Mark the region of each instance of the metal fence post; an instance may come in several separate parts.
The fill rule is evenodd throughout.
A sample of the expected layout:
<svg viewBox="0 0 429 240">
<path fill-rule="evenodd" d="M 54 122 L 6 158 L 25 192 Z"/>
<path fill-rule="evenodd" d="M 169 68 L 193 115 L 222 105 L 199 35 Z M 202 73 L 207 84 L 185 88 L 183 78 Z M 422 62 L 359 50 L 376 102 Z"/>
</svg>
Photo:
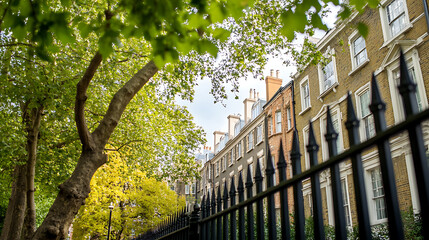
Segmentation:
<svg viewBox="0 0 429 240">
<path fill-rule="evenodd" d="M 189 239 L 196 240 L 200 239 L 199 238 L 199 224 L 198 224 L 200 217 L 200 205 L 197 203 L 195 203 L 194 207 L 194 211 L 191 213 L 189 225 L 190 226 L 189 231 Z"/>
</svg>

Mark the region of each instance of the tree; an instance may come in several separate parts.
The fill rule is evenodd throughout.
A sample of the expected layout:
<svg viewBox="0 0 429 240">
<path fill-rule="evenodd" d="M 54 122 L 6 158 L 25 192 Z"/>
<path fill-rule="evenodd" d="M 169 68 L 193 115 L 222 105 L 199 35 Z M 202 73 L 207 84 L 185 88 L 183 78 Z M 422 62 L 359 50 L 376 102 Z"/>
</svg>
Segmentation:
<svg viewBox="0 0 429 240">
<path fill-rule="evenodd" d="M 319 13 L 323 7 L 319 1 L 312 0 L 280 2 L 280 8 L 270 8 L 272 1 L 257 1 L 259 8 L 243 10 L 250 2 L 240 0 L 218 1 L 203 0 L 179 1 L 138 1 L 132 0 L 102 1 L 94 5 L 92 1 L 35 1 L 13 0 L 0 6 L 0 31 L 2 42 L 2 81 L 18 91 L 11 91 L 3 87 L 7 94 L 2 95 L 2 107 L 9 106 L 8 113 L 23 121 L 13 130 L 23 133 L 16 138 L 18 145 L 27 150 L 11 156 L 5 168 L 14 173 L 11 195 L 1 238 L 19 239 L 25 218 L 25 238 L 42 239 L 60 239 L 65 237 L 71 221 L 90 192 L 90 180 L 97 169 L 107 161 L 106 148 L 127 106 L 143 86 L 152 84 L 162 92 L 161 96 L 171 97 L 177 95 L 192 100 L 192 90 L 197 76 L 212 76 L 213 94 L 222 97 L 226 96 L 224 84 L 230 82 L 238 90 L 237 77 L 244 76 L 249 69 L 258 73 L 265 61 L 263 54 L 276 52 L 277 47 L 269 48 L 283 39 L 280 35 L 262 35 L 260 29 L 251 27 L 253 23 L 264 23 L 266 17 L 272 15 L 273 30 L 279 31 L 291 42 L 296 31 L 308 31 L 307 25 L 324 28 Z M 34 179 L 40 131 L 46 111 L 61 120 L 74 119 L 81 148 L 78 154 L 68 156 L 72 159 L 64 158 L 65 164 L 75 166 L 70 178 L 59 186 L 60 191 L 47 216 L 35 233 Z M 59 115 L 55 107 L 62 104 L 70 114 L 70 91 L 64 90 L 76 85 L 74 117 Z M 237 48 L 244 45 L 234 44 L 235 39 L 244 39 L 246 29 L 255 29 L 251 36 L 256 36 L 253 48 L 249 45 L 242 49 Z M 233 53 L 231 57 L 241 61 L 221 61 L 219 65 L 214 65 L 219 48 Z M 359 11 L 368 3 L 372 7 L 376 7 L 377 0 L 351 1 Z M 123 69 L 116 66 L 129 59 L 134 59 L 129 64 L 128 74 L 118 77 Z M 109 79 L 97 74 L 103 66 L 115 66 L 107 70 Z M 233 78 L 223 78 L 230 69 L 238 69 Z M 62 141 L 57 144 L 76 146 L 72 136 L 69 141 Z M 106 88 L 112 90 L 110 94 L 92 94 L 93 89 L 98 93 Z M 350 8 L 344 6 L 343 18 L 350 14 Z M 71 126 L 70 121 L 62 129 L 69 132 Z M 92 103 L 102 109 L 93 108 L 88 108 Z M 91 114 L 95 122 L 88 121 Z M 22 71 L 14 73 L 14 68 Z M 246 22 L 248 18 L 255 22 Z"/>
<path fill-rule="evenodd" d="M 158 224 L 168 216 L 174 214 L 185 205 L 184 199 L 178 197 L 176 193 L 168 188 L 166 182 L 161 182 L 153 178 L 148 178 L 145 173 L 138 169 L 129 168 L 124 160 L 116 153 L 109 153 L 109 158 L 108 163 L 102 166 L 95 174 L 91 181 L 91 192 L 89 196 L 86 200 L 86 204 L 81 207 L 73 223 L 73 239 L 92 239 L 97 237 L 101 239 L 105 238 L 107 232 L 106 230 L 109 214 L 108 206 L 112 203 L 115 205 L 112 215 L 112 221 L 111 225 L 112 239 L 123 239 L 128 238 L 132 234 L 138 235 L 150 229 Z"/>
</svg>

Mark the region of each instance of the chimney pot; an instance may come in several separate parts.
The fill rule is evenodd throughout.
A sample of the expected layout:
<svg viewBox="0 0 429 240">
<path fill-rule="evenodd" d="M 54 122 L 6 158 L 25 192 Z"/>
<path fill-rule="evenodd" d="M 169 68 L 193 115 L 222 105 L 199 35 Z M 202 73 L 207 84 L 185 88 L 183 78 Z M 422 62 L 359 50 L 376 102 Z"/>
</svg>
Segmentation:
<svg viewBox="0 0 429 240">
<path fill-rule="evenodd" d="M 256 99 L 256 89 L 253 89 L 253 99 Z"/>
<path fill-rule="evenodd" d="M 278 79 L 279 75 L 279 70 L 276 70 L 276 76 Z"/>
<path fill-rule="evenodd" d="M 273 76 L 274 70 L 272 68 L 270 71 L 270 76 Z"/>
<path fill-rule="evenodd" d="M 250 87 L 249 98 L 252 98 L 252 89 Z"/>
</svg>

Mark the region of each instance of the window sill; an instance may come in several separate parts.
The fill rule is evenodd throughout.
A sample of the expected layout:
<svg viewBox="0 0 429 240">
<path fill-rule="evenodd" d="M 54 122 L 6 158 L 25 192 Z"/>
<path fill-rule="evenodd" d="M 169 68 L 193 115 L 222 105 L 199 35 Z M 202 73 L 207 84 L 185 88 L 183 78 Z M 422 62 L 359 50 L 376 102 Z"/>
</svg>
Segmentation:
<svg viewBox="0 0 429 240">
<path fill-rule="evenodd" d="M 390 44 L 404 34 L 411 29 L 412 29 L 413 25 L 414 24 L 408 23 L 408 25 L 402 30 L 394 36 L 389 39 L 383 43 L 383 45 L 379 48 L 381 49 L 385 47 Z"/>
<path fill-rule="evenodd" d="M 348 76 L 351 76 L 361 69 L 369 63 L 369 59 L 367 58 L 363 63 L 356 67 L 350 72 L 349 71 Z"/>
<path fill-rule="evenodd" d="M 331 86 L 319 95 L 318 99 L 320 100 L 325 96 L 332 91 L 335 92 L 336 92 L 336 87 L 339 85 L 338 82 L 336 82 L 331 85 L 333 86 Z"/>
<path fill-rule="evenodd" d="M 300 112 L 298 115 L 301 115 L 299 116 L 303 115 L 303 114 L 311 109 L 311 106 L 308 107 Z"/>
<path fill-rule="evenodd" d="M 243 157 L 241 156 L 240 156 L 236 158 L 236 161 L 238 161 Z"/>
<path fill-rule="evenodd" d="M 235 163 L 231 163 L 227 166 L 230 167 Z"/>
<path fill-rule="evenodd" d="M 292 127 L 288 129 L 287 132 L 288 133 L 292 131 L 293 129 L 293 127 Z"/>
<path fill-rule="evenodd" d="M 249 149 L 245 152 L 248 153 L 253 150 L 253 147 Z"/>
<path fill-rule="evenodd" d="M 263 141 L 262 139 L 261 141 L 259 141 L 256 145 L 256 146 L 260 145 Z"/>
</svg>

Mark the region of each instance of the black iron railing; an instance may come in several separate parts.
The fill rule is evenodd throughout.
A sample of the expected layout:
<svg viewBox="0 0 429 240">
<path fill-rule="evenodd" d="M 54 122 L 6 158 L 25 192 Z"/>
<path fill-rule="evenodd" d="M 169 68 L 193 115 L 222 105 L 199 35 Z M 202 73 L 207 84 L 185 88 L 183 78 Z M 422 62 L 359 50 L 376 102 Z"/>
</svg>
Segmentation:
<svg viewBox="0 0 429 240">
<path fill-rule="evenodd" d="M 348 133 L 350 148 L 338 155 L 336 141 L 338 135 L 335 131 L 330 114 L 330 108 L 327 109 L 327 130 L 325 136 L 329 152 L 329 160 L 319 163 L 317 154 L 319 149 L 311 122 L 309 126 L 309 140 L 306 149 L 309 154 L 311 169 L 301 173 L 301 159 L 297 131 L 294 132 L 290 156 L 292 164 L 293 177 L 286 180 L 286 163 L 281 143 L 277 167 L 280 183 L 274 186 L 274 177 L 275 171 L 269 149 L 267 155 L 265 178 L 267 189 L 262 191 L 263 180 L 259 159 L 257 163 L 253 180 L 249 165 L 245 184 L 241 171 L 238 177 L 238 184 L 236 189 L 233 175 L 229 189 L 225 183 L 222 197 L 219 187 L 216 195 L 214 188 L 210 195 L 202 197 L 201 208 L 197 203 L 191 214 L 178 214 L 157 228 L 137 239 L 233 239 L 289 239 L 293 236 L 297 239 L 306 239 L 302 182 L 309 178 L 311 183 L 314 239 L 325 239 L 325 228 L 323 223 L 322 200 L 319 173 L 326 169 L 330 170 L 333 201 L 336 239 L 347 239 L 347 230 L 342 193 L 339 164 L 350 158 L 352 167 L 359 239 L 372 239 L 367 193 L 365 189 L 364 172 L 361 155 L 363 151 L 372 147 L 377 147 L 384 192 L 384 197 L 387 211 L 389 239 L 405 239 L 403 226 L 400 210 L 390 147 L 389 138 L 404 132 L 408 133 L 421 208 L 422 229 L 429 228 L 429 178 L 428 161 L 423 139 L 422 122 L 429 119 L 429 110 L 418 112 L 415 83 L 410 79 L 402 51 L 400 57 L 400 70 L 401 78 L 399 88 L 405 110 L 406 120 L 387 129 L 385 117 L 385 104 L 381 99 L 375 76 L 371 82 L 371 100 L 370 109 L 374 117 L 376 135 L 361 144 L 359 138 L 359 121 L 356 117 L 350 94 L 347 98 L 347 120 L 345 124 Z M 276 213 L 274 196 L 278 192 L 280 197 L 280 209 Z M 288 187 L 293 189 L 293 206 L 288 205 Z M 420 235 L 429 240 L 429 231 L 422 230 Z M 253 195 L 254 182 L 256 186 L 256 196 Z M 238 203 L 235 202 L 238 195 Z"/>
</svg>

